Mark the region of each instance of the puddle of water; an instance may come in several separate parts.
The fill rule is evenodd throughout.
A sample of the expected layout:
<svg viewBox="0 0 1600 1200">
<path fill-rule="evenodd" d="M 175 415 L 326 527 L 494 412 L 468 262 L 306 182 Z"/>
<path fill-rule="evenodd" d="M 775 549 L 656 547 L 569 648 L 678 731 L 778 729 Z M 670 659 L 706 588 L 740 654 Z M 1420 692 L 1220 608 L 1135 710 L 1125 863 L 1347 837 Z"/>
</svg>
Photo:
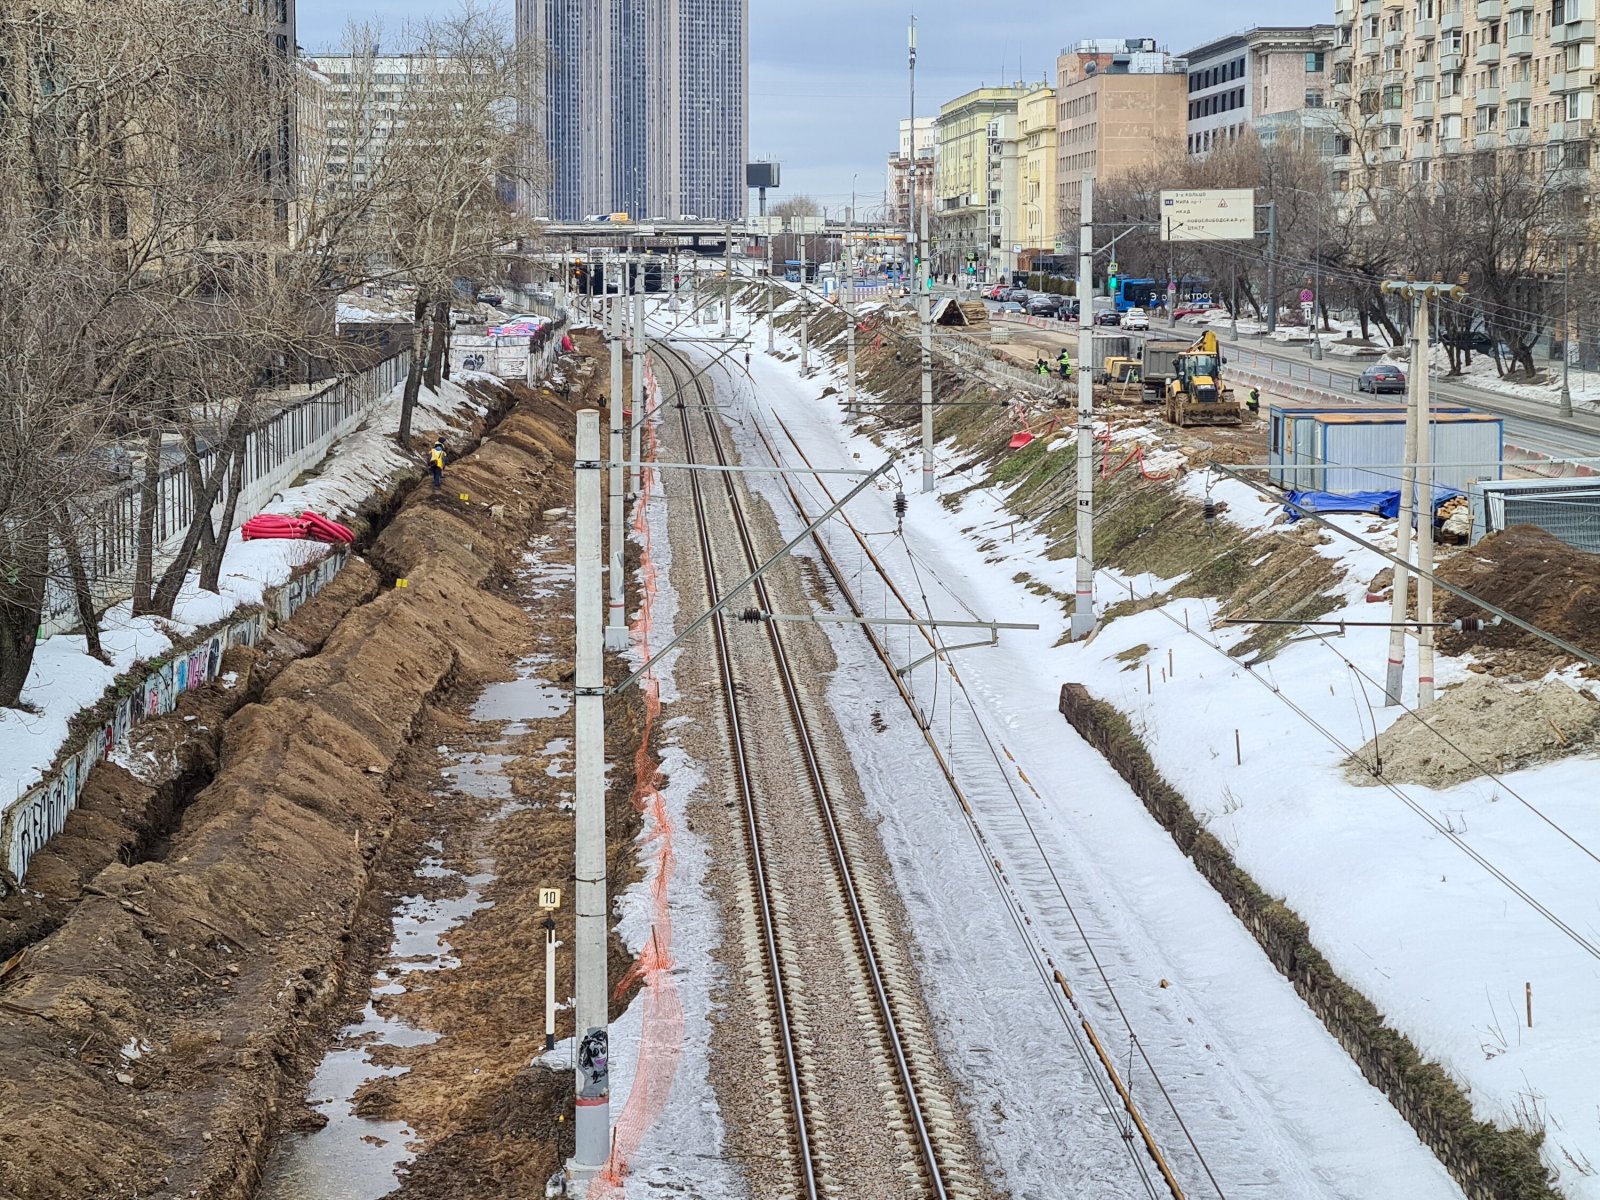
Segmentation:
<svg viewBox="0 0 1600 1200">
<path fill-rule="evenodd" d="M 461 894 L 436 899 L 415 893 L 397 901 L 391 920 L 391 940 L 385 965 L 374 971 L 362 1016 L 344 1028 L 314 1074 L 308 1090 L 308 1106 L 328 1118 L 323 1129 L 283 1137 L 270 1156 L 256 1200 L 379 1200 L 398 1187 L 397 1169 L 414 1159 L 414 1131 L 404 1122 L 367 1119 L 355 1114 L 354 1097 L 365 1083 L 405 1074 L 409 1067 L 380 1065 L 371 1058 L 376 1048 L 428 1045 L 440 1035 L 379 1013 L 376 999 L 405 993 L 411 975 L 455 969 L 460 965 L 448 937 L 474 914 L 492 906 L 482 895 L 497 877 L 492 862 L 485 859 L 471 875 L 445 866 L 443 841 L 432 839 L 414 875 L 422 880 L 460 880 Z M 475 721 L 496 724 L 501 741 L 529 732 L 533 720 L 560 716 L 571 707 L 567 690 L 547 683 L 539 674 L 552 659 L 537 655 L 519 665 L 520 679 L 487 687 L 471 712 Z M 475 751 L 457 755 L 442 772 L 455 789 L 481 799 L 502 802 L 489 819 L 491 824 L 534 806 L 513 798 L 511 781 L 504 771 L 513 755 Z M 570 774 L 571 739 L 557 737 L 545 747 L 548 774 L 555 778 Z M 534 567 L 528 578 L 542 582 L 571 583 L 571 567 Z"/>
<path fill-rule="evenodd" d="M 523 722 L 562 715 L 570 708 L 570 699 L 567 689 L 549 684 L 535 675 L 506 682 L 487 685 L 472 711 L 473 719 L 479 721 Z M 527 732 L 525 725 L 514 732 Z"/>
<path fill-rule="evenodd" d="M 415 1157 L 408 1145 L 416 1134 L 405 1122 L 370 1119 L 356 1115 L 354 1097 L 363 1085 L 375 1079 L 403 1075 L 409 1068 L 376 1064 L 371 1057 L 374 1048 L 426 1045 L 438 1040 L 439 1034 L 378 1013 L 373 997 L 405 993 L 403 979 L 411 973 L 449 970 L 461 965 L 449 946 L 448 936 L 474 913 L 492 906 L 481 894 L 496 877 L 488 868 L 467 876 L 449 869 L 436 854 L 426 857 L 415 873 L 421 879 L 459 878 L 466 887 L 461 895 L 436 899 L 413 895 L 402 898 L 393 916 L 388 966 L 374 973 L 368 1001 L 359 1020 L 345 1026 L 313 1076 L 308 1091 L 308 1107 L 327 1116 L 327 1124 L 315 1132 L 286 1136 L 269 1159 L 257 1200 L 379 1200 L 398 1185 L 396 1169 Z M 442 844 L 434 839 L 428 846 L 439 852 Z"/>
<path fill-rule="evenodd" d="M 512 761 L 512 756 L 499 754 L 477 754 L 458 760 L 456 764 L 445 769 L 443 773 L 461 791 L 480 799 L 503 800 L 511 796 L 511 780 L 504 773 L 505 766 Z"/>
</svg>

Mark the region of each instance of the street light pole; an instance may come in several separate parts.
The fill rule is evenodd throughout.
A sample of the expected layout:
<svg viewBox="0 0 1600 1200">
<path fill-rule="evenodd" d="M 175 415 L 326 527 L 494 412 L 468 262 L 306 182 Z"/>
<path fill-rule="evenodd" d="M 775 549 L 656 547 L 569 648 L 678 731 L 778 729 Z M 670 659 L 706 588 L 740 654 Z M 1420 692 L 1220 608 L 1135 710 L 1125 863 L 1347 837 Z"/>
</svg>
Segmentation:
<svg viewBox="0 0 1600 1200">
<path fill-rule="evenodd" d="M 1070 627 L 1072 641 L 1079 641 L 1094 632 L 1093 511 L 1094 450 L 1093 441 L 1093 373 L 1091 363 L 1093 353 L 1092 292 L 1094 243 L 1093 204 L 1093 178 L 1086 177 L 1082 180 L 1078 280 L 1079 316 L 1078 412 L 1076 456 L 1076 592 Z"/>
<path fill-rule="evenodd" d="M 1569 419 L 1573 414 L 1570 387 L 1571 339 L 1570 308 L 1570 231 L 1563 244 L 1563 323 L 1562 346 L 1563 370 L 1558 415 Z"/>
</svg>

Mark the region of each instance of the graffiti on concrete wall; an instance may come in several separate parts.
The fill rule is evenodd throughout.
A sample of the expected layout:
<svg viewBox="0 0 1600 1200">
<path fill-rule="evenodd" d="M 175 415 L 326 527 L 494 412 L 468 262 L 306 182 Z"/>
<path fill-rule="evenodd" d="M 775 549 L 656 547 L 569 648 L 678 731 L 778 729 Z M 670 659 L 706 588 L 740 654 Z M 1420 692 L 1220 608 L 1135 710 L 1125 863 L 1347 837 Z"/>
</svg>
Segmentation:
<svg viewBox="0 0 1600 1200">
<path fill-rule="evenodd" d="M 69 814 L 76 807 L 93 767 L 126 744 L 135 724 L 172 711 L 184 693 L 200 689 L 219 677 L 224 653 L 231 647 L 257 645 L 267 631 L 270 612 L 273 621 L 286 620 L 301 604 L 318 594 L 343 566 L 349 555 L 340 552 L 322 560 L 313 569 L 296 576 L 267 597 L 266 608 L 218 629 L 193 646 L 177 650 L 169 659 L 150 668 L 146 675 L 119 697 L 107 718 L 56 775 L 0 814 L 0 896 L 21 881 L 33 856 L 64 828 Z"/>
</svg>

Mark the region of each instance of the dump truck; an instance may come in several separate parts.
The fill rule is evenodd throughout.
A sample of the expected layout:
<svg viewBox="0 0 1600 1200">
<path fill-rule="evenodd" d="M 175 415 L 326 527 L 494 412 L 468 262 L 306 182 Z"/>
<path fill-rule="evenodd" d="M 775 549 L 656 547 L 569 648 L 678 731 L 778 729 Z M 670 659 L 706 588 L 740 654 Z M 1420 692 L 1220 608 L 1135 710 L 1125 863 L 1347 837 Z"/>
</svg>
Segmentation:
<svg viewBox="0 0 1600 1200">
<path fill-rule="evenodd" d="M 1147 402 L 1157 402 L 1165 393 L 1168 382 L 1173 376 L 1175 359 L 1189 348 L 1189 343 L 1185 340 L 1152 337 L 1143 339 L 1141 353 L 1141 378 Z"/>
<path fill-rule="evenodd" d="M 1223 381 L 1221 369 L 1223 361 L 1215 332 L 1209 330 L 1196 341 L 1185 347 L 1173 359 L 1171 377 L 1165 382 L 1165 416 L 1168 422 L 1179 427 L 1198 425 L 1237 425 L 1243 420 L 1240 408 Z"/>
</svg>

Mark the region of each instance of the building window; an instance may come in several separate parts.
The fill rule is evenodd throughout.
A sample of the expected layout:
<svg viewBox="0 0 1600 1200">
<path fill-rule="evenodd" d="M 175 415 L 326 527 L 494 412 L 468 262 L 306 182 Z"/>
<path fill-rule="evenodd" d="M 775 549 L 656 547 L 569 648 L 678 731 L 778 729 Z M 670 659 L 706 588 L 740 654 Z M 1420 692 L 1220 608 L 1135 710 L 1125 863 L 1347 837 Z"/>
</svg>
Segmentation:
<svg viewBox="0 0 1600 1200">
<path fill-rule="evenodd" d="M 1322 73 L 1325 69 L 1325 52 L 1318 51 L 1305 53 L 1305 73 Z"/>
<path fill-rule="evenodd" d="M 1320 108 L 1324 107 L 1324 94 L 1320 91 L 1307 91 L 1304 96 L 1304 107 L 1309 108 Z"/>
<path fill-rule="evenodd" d="M 1507 127 L 1514 129 L 1528 129 L 1531 124 L 1531 106 L 1529 101 L 1523 100 L 1510 102 L 1507 107 Z"/>
</svg>

